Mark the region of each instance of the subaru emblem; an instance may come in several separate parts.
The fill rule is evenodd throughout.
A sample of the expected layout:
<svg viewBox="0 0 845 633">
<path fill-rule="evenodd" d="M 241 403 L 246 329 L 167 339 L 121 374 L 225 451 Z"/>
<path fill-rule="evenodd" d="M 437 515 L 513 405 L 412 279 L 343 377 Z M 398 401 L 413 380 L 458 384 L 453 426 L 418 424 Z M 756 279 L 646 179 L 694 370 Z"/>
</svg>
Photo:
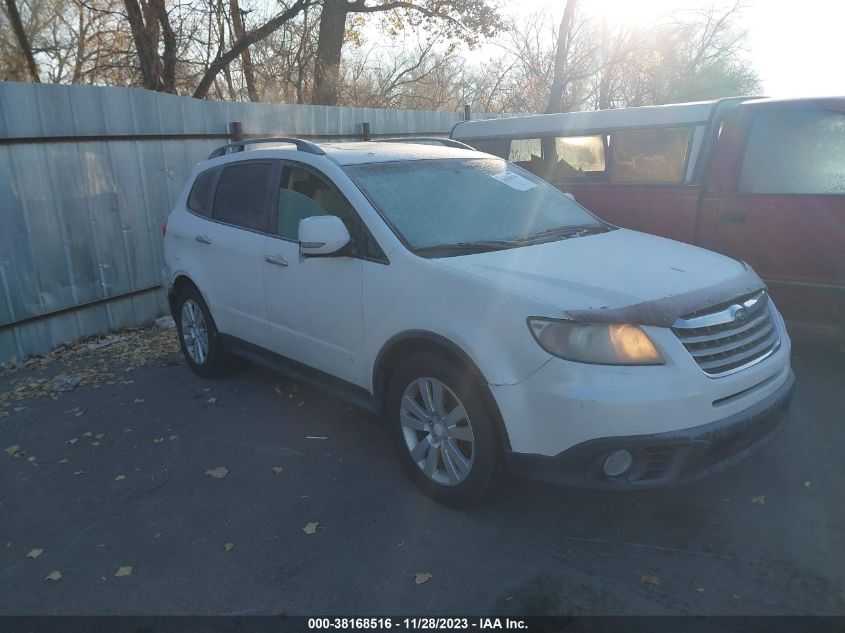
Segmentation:
<svg viewBox="0 0 845 633">
<path fill-rule="evenodd" d="M 742 306 L 738 305 L 732 308 L 731 312 L 733 320 L 738 323 L 743 323 L 747 320 L 748 316 L 748 312 L 746 308 Z"/>
</svg>

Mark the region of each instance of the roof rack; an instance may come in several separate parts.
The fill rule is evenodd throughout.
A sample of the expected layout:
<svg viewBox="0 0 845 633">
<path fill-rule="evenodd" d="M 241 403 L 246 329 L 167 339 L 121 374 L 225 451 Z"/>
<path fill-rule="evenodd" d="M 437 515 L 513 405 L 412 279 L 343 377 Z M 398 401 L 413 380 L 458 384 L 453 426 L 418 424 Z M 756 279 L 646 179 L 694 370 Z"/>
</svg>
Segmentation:
<svg viewBox="0 0 845 633">
<path fill-rule="evenodd" d="M 256 144 L 273 143 L 278 144 L 282 143 L 295 145 L 297 150 L 317 155 L 325 155 L 324 150 L 314 143 L 303 139 L 288 137 L 262 137 L 242 140 L 227 144 L 217 148 L 209 155 L 209 159 L 244 150 L 246 145 Z"/>
<path fill-rule="evenodd" d="M 378 139 L 378 142 L 407 143 L 438 143 L 448 147 L 471 150 L 476 151 L 470 146 L 454 139 L 435 137 L 399 137 L 401 138 Z"/>
</svg>

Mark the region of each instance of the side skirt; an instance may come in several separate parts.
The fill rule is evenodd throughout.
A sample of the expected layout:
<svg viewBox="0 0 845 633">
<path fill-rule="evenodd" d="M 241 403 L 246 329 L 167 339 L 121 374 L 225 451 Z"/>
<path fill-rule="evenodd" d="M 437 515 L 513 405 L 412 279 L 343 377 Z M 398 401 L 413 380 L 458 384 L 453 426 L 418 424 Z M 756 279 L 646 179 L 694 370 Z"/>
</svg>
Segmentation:
<svg viewBox="0 0 845 633">
<path fill-rule="evenodd" d="M 381 414 L 381 407 L 373 395 L 364 388 L 278 354 L 233 336 L 221 334 L 221 341 L 226 352 L 235 355 L 282 374 L 291 379 L 321 389 L 334 396 L 370 413 Z"/>
</svg>

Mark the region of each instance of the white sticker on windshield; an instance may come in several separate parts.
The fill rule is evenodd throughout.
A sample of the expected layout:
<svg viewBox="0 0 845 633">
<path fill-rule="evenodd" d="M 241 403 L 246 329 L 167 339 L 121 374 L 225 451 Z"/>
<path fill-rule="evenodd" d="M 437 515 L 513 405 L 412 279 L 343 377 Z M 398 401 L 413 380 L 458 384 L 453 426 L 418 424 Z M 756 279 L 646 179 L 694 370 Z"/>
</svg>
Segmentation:
<svg viewBox="0 0 845 633">
<path fill-rule="evenodd" d="M 536 183 L 533 183 L 527 179 L 513 172 L 506 171 L 491 177 L 514 189 L 520 191 L 525 191 L 533 188 L 537 186 Z"/>
</svg>

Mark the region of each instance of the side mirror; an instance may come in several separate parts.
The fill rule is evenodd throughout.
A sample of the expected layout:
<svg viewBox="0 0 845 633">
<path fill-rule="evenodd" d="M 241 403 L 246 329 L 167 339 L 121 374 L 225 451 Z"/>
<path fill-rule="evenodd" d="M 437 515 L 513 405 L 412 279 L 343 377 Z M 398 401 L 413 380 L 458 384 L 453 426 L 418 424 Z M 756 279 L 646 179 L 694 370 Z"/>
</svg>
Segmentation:
<svg viewBox="0 0 845 633">
<path fill-rule="evenodd" d="M 301 255 L 310 256 L 329 255 L 337 253 L 351 241 L 350 235 L 343 221 L 337 216 L 325 215 L 327 216 L 314 216 L 305 218 L 300 221 L 298 234 Z"/>
<path fill-rule="evenodd" d="M 564 196 L 565 196 L 574 202 L 576 201 L 574 196 L 572 193 L 566 192 L 562 192 Z"/>
</svg>

